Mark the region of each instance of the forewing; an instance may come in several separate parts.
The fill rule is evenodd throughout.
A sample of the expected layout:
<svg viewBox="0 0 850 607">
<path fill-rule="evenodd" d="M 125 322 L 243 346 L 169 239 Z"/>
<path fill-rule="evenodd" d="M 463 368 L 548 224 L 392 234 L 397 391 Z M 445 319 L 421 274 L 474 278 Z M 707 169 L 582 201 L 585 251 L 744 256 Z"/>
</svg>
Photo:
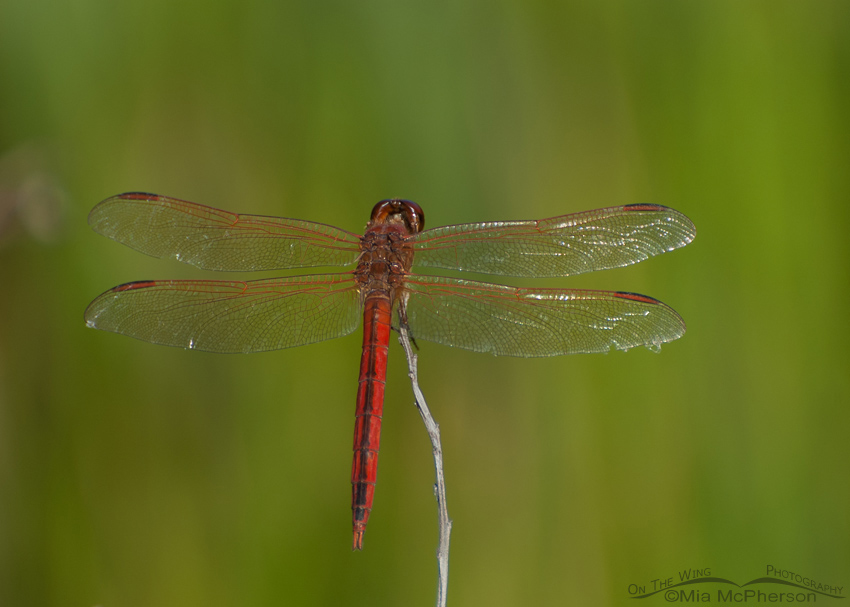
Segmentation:
<svg viewBox="0 0 850 607">
<path fill-rule="evenodd" d="M 477 223 L 434 228 L 410 237 L 415 249 L 414 266 L 465 270 L 498 275 L 530 277 L 547 277 L 564 276 L 634 264 L 655 255 L 687 245 L 695 238 L 695 226 L 685 215 L 673 209 L 659 205 L 638 204 L 607 208 L 534 221 Z"/>
<path fill-rule="evenodd" d="M 98 296 L 86 309 L 85 318 L 88 326 L 126 335 L 152 343 L 213 352 L 259 352 L 303 345 L 350 334 L 358 327 L 360 320 L 360 301 L 359 292 L 350 274 L 332 274 L 291 277 L 244 282 L 191 280 L 134 282 L 116 287 Z"/>
<path fill-rule="evenodd" d="M 103 200 L 89 214 L 89 223 L 94 230 L 132 248 L 155 257 L 173 257 L 180 261 L 211 270 L 249 271 L 322 266 L 345 266 L 355 262 L 359 254 L 359 236 L 325 224 L 275 217 L 237 214 L 194 203 L 146 193 L 126 193 Z"/>
<path fill-rule="evenodd" d="M 685 323 L 675 311 L 661 302 L 646 296 L 622 292 L 551 289 L 524 289 L 441 277 L 411 276 L 406 282 L 406 314 L 413 337 L 463 349 L 503 356 L 536 357 L 581 353 L 606 352 L 611 348 L 625 350 L 643 345 L 655 351 L 664 343 L 677 339 L 685 333 Z"/>
</svg>

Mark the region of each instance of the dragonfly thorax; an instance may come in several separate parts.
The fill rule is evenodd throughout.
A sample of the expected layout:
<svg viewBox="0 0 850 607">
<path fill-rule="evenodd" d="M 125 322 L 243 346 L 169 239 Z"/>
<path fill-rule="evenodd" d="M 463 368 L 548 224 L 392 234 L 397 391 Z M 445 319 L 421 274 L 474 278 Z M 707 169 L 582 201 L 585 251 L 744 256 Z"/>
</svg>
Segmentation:
<svg viewBox="0 0 850 607">
<path fill-rule="evenodd" d="M 388 293 L 402 284 L 413 262 L 413 251 L 402 232 L 403 227 L 396 224 L 383 224 L 370 229 L 363 237 L 361 243 L 361 254 L 354 274 L 361 287 L 361 293 L 368 293 L 375 291 L 383 291 Z"/>
</svg>

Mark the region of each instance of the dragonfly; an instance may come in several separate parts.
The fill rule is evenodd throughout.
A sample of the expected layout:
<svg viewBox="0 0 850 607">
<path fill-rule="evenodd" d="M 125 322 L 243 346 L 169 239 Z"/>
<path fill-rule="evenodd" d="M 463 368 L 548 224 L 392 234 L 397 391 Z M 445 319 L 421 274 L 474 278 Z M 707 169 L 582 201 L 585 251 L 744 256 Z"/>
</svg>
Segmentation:
<svg viewBox="0 0 850 607">
<path fill-rule="evenodd" d="M 250 353 L 294 347 L 348 335 L 363 326 L 351 476 L 353 549 L 360 550 L 372 507 L 376 481 L 388 353 L 393 317 L 416 339 L 498 356 L 537 357 L 624 350 L 643 345 L 653 350 L 685 334 L 685 322 L 672 308 L 651 297 L 630 292 L 549 288 L 522 288 L 410 272 L 414 266 L 518 277 L 560 277 L 633 264 L 689 244 L 697 234 L 693 223 L 681 212 L 656 204 L 629 204 L 538 220 L 470 223 L 425 229 L 423 208 L 410 200 L 388 199 L 375 204 L 363 235 L 320 223 L 269 216 L 239 214 L 151 193 L 132 192 L 110 197 L 93 208 L 87 221 L 95 231 L 150 256 L 175 259 L 208 270 L 245 272 L 330 266 L 354 268 L 344 272 L 252 280 L 145 280 L 118 285 L 95 298 L 85 311 L 86 326 L 126 335 L 151 343 L 219 353 Z"/>
</svg>

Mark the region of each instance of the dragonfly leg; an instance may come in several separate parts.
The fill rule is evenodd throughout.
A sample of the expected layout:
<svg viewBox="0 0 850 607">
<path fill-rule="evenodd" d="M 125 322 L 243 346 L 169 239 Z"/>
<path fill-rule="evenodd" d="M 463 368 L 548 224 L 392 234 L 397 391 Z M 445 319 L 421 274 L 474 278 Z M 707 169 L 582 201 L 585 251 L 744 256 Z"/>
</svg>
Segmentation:
<svg viewBox="0 0 850 607">
<path fill-rule="evenodd" d="M 419 348 L 409 324 L 406 311 L 405 301 L 403 298 L 399 303 L 398 309 L 399 325 L 405 328 L 412 344 L 418 352 Z M 396 332 L 400 332 L 397 327 L 392 327 Z"/>
</svg>

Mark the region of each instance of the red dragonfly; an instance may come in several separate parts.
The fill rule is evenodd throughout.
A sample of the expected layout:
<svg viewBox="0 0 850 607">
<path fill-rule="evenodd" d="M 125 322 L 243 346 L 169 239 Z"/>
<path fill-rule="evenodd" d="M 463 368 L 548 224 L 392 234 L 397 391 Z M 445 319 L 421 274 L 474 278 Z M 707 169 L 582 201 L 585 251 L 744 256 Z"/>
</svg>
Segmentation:
<svg viewBox="0 0 850 607">
<path fill-rule="evenodd" d="M 326 266 L 355 266 L 353 271 L 248 281 L 180 280 L 138 281 L 117 286 L 97 297 L 85 311 L 86 325 L 158 344 L 215 352 L 258 352 L 299 346 L 354 333 L 363 318 L 364 331 L 356 409 L 352 482 L 353 549 L 360 549 L 373 502 L 392 315 L 395 310 L 414 338 L 496 355 L 530 357 L 596 352 L 645 346 L 653 350 L 684 335 L 685 323 L 674 310 L 654 298 L 629 292 L 562 289 L 529 289 L 410 273 L 413 265 L 522 277 L 556 277 L 628 265 L 689 244 L 695 236 L 695 227 L 685 215 L 661 205 L 637 204 L 607 208 L 534 221 L 485 222 L 424 229 L 424 213 L 416 203 L 400 199 L 384 200 L 375 205 L 363 236 L 328 225 L 278 217 L 237 214 L 164 196 L 133 192 L 107 198 L 90 212 L 89 223 L 95 231 L 153 257 L 170 257 L 209 270 L 248 271 Z"/>
</svg>

